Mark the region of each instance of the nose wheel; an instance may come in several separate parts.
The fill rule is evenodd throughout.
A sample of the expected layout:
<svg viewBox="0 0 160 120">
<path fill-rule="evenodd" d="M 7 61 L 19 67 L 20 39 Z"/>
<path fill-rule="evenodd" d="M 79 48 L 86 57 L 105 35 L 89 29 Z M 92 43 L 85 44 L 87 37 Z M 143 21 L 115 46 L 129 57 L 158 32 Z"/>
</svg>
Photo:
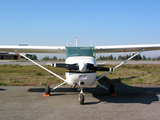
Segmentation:
<svg viewBox="0 0 160 120">
<path fill-rule="evenodd" d="M 79 96 L 80 103 L 81 105 L 84 104 L 85 96 L 84 92 L 83 94 L 83 89 L 81 89 Z"/>
<path fill-rule="evenodd" d="M 83 93 L 80 93 L 80 103 L 81 105 L 84 104 L 84 97 Z"/>
</svg>

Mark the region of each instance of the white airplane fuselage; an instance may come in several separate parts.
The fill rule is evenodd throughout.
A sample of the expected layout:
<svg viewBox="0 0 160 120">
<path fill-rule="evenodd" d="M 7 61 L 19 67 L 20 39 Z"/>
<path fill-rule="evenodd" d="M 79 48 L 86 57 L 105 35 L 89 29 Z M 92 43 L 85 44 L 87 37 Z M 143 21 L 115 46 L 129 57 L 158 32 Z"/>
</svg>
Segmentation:
<svg viewBox="0 0 160 120">
<path fill-rule="evenodd" d="M 68 57 L 65 62 L 67 64 L 77 64 L 79 65 L 79 69 L 77 70 L 73 70 L 75 71 L 70 70 L 66 71 L 66 80 L 69 85 L 71 85 L 76 84 L 77 86 L 82 88 L 83 86 L 83 88 L 87 86 L 90 86 L 94 84 L 97 76 L 96 71 L 92 71 L 88 70 L 87 69 L 86 67 L 87 63 L 92 64 L 95 66 L 97 66 L 96 61 L 94 57 L 86 56 L 78 56 L 74 57 Z"/>
</svg>

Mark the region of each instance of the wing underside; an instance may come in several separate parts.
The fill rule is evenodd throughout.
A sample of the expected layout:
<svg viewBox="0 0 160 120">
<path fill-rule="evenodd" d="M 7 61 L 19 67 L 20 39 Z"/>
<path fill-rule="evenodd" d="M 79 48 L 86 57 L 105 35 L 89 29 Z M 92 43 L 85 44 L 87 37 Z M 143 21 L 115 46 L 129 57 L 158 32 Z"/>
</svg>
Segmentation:
<svg viewBox="0 0 160 120">
<path fill-rule="evenodd" d="M 6 52 L 13 52 L 17 51 L 23 53 L 65 53 L 65 47 L 59 46 L 13 46 L 5 45 L 7 46 L 2 45 L 4 46 L 0 46 L 0 51 L 3 52 L 1 51 Z"/>
<path fill-rule="evenodd" d="M 0 45 L 0 52 L 13 52 L 17 51 L 21 53 L 65 53 L 66 49 L 65 46 L 18 46 L 4 45 Z M 147 45 L 123 45 L 107 46 L 95 46 L 95 49 L 96 53 L 103 53 L 120 52 L 135 52 L 140 51 L 144 49 L 144 51 L 159 50 L 160 50 L 160 44 L 149 44 Z"/>
<path fill-rule="evenodd" d="M 102 53 L 117 52 L 135 52 L 140 51 L 144 49 L 144 51 L 159 50 L 160 50 L 160 44 L 150 44 L 146 45 L 122 45 L 108 46 L 95 46 L 96 53 Z"/>
</svg>

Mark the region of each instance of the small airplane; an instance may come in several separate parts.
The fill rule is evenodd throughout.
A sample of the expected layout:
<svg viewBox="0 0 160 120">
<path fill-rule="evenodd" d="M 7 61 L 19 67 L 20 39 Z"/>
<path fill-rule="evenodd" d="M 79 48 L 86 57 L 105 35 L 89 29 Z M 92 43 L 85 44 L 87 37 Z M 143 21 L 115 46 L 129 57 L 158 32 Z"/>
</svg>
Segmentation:
<svg viewBox="0 0 160 120">
<path fill-rule="evenodd" d="M 79 98 L 80 104 L 84 104 L 85 96 L 83 92 L 83 89 L 88 86 L 90 86 L 96 83 L 98 85 L 107 90 L 109 90 L 109 94 L 113 96 L 116 95 L 114 85 L 110 85 L 110 87 L 108 88 L 98 83 L 97 81 L 106 75 L 113 71 L 119 67 L 144 51 L 159 50 L 160 50 L 160 44 L 156 44 L 136 45 L 124 45 L 104 46 L 95 46 L 81 47 L 77 46 L 77 37 L 76 39 L 76 45 L 75 47 L 55 46 L 22 46 L 4 45 L 0 45 L 0 51 L 7 52 L 14 52 L 25 58 L 30 61 L 62 80 L 64 81 L 64 82 L 57 86 L 51 89 L 49 85 L 46 85 L 45 90 L 45 96 L 50 96 L 50 92 L 53 91 L 64 84 L 67 83 L 72 86 L 72 89 L 76 87 L 80 89 Z M 50 64 L 51 66 L 56 67 L 66 68 L 67 69 L 66 74 L 65 72 L 66 78 L 65 79 L 61 77 L 53 72 L 47 69 L 41 65 L 27 57 L 23 54 L 21 53 L 64 53 L 66 54 L 66 58 L 65 63 L 54 63 Z M 98 67 L 97 64 L 95 57 L 96 57 L 96 53 L 109 53 L 113 52 L 138 52 L 129 58 L 115 67 L 114 68 Z M 98 78 L 97 77 L 96 71 L 106 71 L 106 73 Z"/>
</svg>

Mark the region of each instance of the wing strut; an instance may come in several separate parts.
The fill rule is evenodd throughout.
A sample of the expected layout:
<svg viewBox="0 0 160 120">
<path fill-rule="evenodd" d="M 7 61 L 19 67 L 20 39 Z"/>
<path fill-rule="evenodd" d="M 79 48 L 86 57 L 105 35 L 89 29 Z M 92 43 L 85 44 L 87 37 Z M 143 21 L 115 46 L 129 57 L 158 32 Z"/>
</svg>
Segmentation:
<svg viewBox="0 0 160 120">
<path fill-rule="evenodd" d="M 129 58 L 115 67 L 114 69 L 113 67 L 113 71 L 130 60 L 134 57 L 138 55 L 146 49 L 142 49 L 141 51 L 136 53 L 136 54 L 133 55 Z M 96 79 L 96 80 L 95 83 L 103 88 L 108 90 L 109 89 L 100 84 L 96 82 L 97 81 L 103 77 L 111 72 L 113 72 L 111 70 L 109 71 L 103 75 Z"/>
<path fill-rule="evenodd" d="M 65 82 L 67 81 L 58 75 L 49 70 L 41 65 L 34 61 L 22 54 L 16 51 L 15 52 L 21 56 L 22 56 L 31 62 L 35 64 L 48 72 L 55 76 L 64 81 L 61 85 L 60 83 L 60 86 L 64 84 L 67 83 Z M 56 89 L 58 87 L 60 87 L 58 86 L 56 87 L 54 88 Z"/>
</svg>

